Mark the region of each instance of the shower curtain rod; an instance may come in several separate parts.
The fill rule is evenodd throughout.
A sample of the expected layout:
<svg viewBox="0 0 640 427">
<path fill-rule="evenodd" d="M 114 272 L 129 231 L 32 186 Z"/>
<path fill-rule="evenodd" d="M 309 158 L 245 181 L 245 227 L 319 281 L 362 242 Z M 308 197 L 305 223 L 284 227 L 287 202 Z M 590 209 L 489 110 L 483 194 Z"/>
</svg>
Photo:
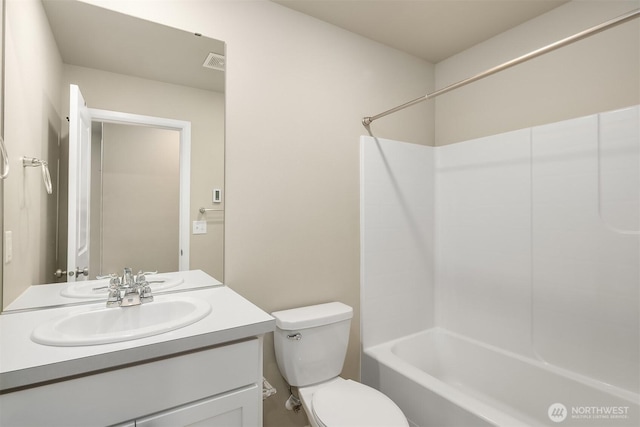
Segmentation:
<svg viewBox="0 0 640 427">
<path fill-rule="evenodd" d="M 366 117 L 362 118 L 362 124 L 367 127 L 375 120 L 404 109 L 419 103 L 433 98 L 476 81 L 537 57 L 580 40 L 631 20 L 640 17 L 640 9 L 636 9 L 627 13 L 615 18 L 543 47 L 487 70 L 474 76 L 460 81 L 391 109 L 383 112 L 374 116 Z"/>
</svg>

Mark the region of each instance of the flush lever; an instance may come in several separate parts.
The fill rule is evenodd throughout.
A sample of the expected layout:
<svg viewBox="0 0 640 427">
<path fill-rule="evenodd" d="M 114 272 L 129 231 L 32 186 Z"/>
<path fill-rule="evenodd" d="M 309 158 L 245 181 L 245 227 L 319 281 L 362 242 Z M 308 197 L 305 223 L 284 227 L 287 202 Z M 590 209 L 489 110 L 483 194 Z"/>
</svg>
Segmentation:
<svg viewBox="0 0 640 427">
<path fill-rule="evenodd" d="M 287 335 L 287 338 L 291 340 L 300 340 L 302 339 L 302 335 L 299 333 L 294 333 L 296 334 L 291 334 Z"/>
</svg>

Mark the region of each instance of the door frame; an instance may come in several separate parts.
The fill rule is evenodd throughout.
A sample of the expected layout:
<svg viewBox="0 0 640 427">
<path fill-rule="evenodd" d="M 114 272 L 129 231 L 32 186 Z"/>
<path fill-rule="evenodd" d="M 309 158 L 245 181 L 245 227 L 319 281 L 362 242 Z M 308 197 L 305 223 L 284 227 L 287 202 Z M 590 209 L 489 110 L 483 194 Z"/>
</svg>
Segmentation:
<svg viewBox="0 0 640 427">
<path fill-rule="evenodd" d="M 135 114 L 99 109 L 89 108 L 92 120 L 107 123 L 139 125 L 178 131 L 180 135 L 179 160 L 179 259 L 178 267 L 180 271 L 189 270 L 190 246 L 190 230 L 189 226 L 190 218 L 190 172 L 191 140 L 191 122 L 187 121 Z"/>
</svg>

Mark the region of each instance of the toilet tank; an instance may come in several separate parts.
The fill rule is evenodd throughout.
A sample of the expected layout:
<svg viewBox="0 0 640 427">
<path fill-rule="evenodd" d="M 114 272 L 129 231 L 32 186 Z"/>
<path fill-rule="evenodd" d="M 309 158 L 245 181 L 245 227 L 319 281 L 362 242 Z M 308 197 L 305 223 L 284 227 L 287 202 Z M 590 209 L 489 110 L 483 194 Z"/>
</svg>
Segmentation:
<svg viewBox="0 0 640 427">
<path fill-rule="evenodd" d="M 352 307 L 339 302 L 321 304 L 274 312 L 272 316 L 276 319 L 276 330 L 274 334 L 274 343 L 277 363 L 280 371 L 289 385 L 301 387 L 318 383 L 337 377 L 342 371 L 348 345 L 350 324 L 353 313 Z"/>
</svg>

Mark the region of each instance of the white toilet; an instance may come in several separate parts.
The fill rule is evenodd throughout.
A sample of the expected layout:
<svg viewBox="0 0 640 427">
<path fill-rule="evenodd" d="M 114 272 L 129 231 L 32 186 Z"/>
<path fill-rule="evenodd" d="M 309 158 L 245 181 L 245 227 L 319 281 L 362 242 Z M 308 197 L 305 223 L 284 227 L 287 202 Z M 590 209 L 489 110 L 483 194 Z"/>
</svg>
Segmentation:
<svg viewBox="0 0 640 427">
<path fill-rule="evenodd" d="M 339 377 L 345 359 L 349 337 L 350 322 L 353 315 L 353 308 L 338 302 L 322 304 L 280 311 L 271 314 L 276 320 L 276 330 L 274 335 L 276 358 L 279 369 L 285 379 L 290 385 L 298 387 L 299 396 L 312 427 L 353 426 L 408 427 L 408 422 L 399 407 L 390 399 L 379 391 L 360 383 Z"/>
</svg>

